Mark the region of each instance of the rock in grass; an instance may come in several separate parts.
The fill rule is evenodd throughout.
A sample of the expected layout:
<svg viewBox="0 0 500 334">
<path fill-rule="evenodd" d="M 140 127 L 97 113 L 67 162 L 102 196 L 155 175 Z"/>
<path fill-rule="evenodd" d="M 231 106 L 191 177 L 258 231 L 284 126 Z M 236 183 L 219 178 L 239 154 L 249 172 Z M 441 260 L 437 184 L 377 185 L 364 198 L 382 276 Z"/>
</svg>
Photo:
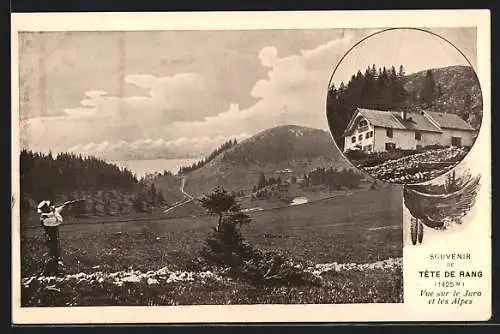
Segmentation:
<svg viewBox="0 0 500 334">
<path fill-rule="evenodd" d="M 122 281 L 129 282 L 136 282 L 134 283 L 140 282 L 140 278 L 136 275 L 134 274 L 130 276 L 128 276 L 123 278 Z"/>
<path fill-rule="evenodd" d="M 147 284 L 150 285 L 154 285 L 159 284 L 158 280 L 153 278 L 148 278 L 147 280 Z"/>
</svg>

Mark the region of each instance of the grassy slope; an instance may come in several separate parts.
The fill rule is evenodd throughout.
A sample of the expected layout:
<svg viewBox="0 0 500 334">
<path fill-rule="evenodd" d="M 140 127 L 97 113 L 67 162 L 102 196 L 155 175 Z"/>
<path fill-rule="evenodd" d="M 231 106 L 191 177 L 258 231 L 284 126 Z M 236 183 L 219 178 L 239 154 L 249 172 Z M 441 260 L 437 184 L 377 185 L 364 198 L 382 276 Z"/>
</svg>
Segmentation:
<svg viewBox="0 0 500 334">
<path fill-rule="evenodd" d="M 278 210 L 252 213 L 253 224 L 244 228 L 244 235 L 256 246 L 265 248 L 278 247 L 285 250 L 298 259 L 320 262 L 369 262 L 402 255 L 401 212 L 402 208 L 401 191 L 397 186 L 372 191 L 366 190 L 353 191 L 353 195 L 335 198 L 331 200 Z M 166 264 L 184 269 L 200 248 L 208 232 L 215 224 L 215 218 L 207 216 L 159 220 L 104 224 L 67 225 L 60 228 L 61 242 L 64 252 L 64 258 L 71 272 L 92 271 L 93 266 L 100 265 L 102 269 L 112 271 L 130 267 L 146 271 Z M 44 236 L 40 228 L 21 231 L 23 276 L 36 274 L 41 264 L 41 257 L 45 251 Z M 381 225 L 389 228 L 370 230 Z M 264 237 L 265 233 L 272 237 Z"/>
<path fill-rule="evenodd" d="M 189 180 L 186 186 L 186 191 L 197 196 L 209 191 L 219 184 L 223 184 L 227 190 L 250 190 L 257 182 L 261 172 L 267 176 L 277 177 L 276 171 L 288 168 L 292 169 L 294 175 L 299 176 L 318 167 L 327 167 L 341 168 L 349 166 L 335 146 L 329 133 L 322 130 L 298 126 L 278 126 L 261 132 L 233 147 L 220 155 L 204 167 L 189 174 Z"/>
<path fill-rule="evenodd" d="M 348 262 L 367 263 L 402 255 L 401 209 L 401 189 L 397 187 L 384 187 L 373 191 L 363 189 L 347 192 L 332 199 L 290 208 L 251 213 L 253 223 L 242 230 L 245 236 L 255 247 L 281 249 L 297 260 L 310 265 L 323 262 Z M 102 284 L 91 286 L 63 286 L 62 291 L 53 292 L 42 289 L 23 290 L 23 304 L 28 305 L 154 305 L 251 303 L 315 303 L 402 302 L 402 272 L 398 269 L 387 271 L 374 269 L 362 272 L 329 273 L 327 283 L 319 287 L 275 288 L 254 287 L 238 280 L 230 282 L 182 283 L 154 286 L 143 285 L 119 287 Z M 195 201 L 176 209 L 166 217 L 148 221 L 117 222 L 106 224 L 92 224 L 91 220 L 80 225 L 75 221 L 61 227 L 60 233 L 64 259 L 68 273 L 104 271 L 109 272 L 128 269 L 147 271 L 165 267 L 182 270 L 200 270 L 193 262 L 202 246 L 209 230 L 215 225 L 216 218 L 207 216 Z M 277 169 L 291 167 L 297 175 L 320 166 L 345 167 L 328 133 L 312 129 L 313 137 L 297 136 L 290 130 L 305 129 L 300 127 L 280 127 L 277 135 L 270 130 L 264 131 L 264 138 L 255 137 L 239 145 L 189 176 L 186 191 L 197 195 L 221 182 L 229 188 L 236 186 L 248 187 L 256 182 L 260 172 L 271 173 Z M 40 229 L 23 229 L 21 233 L 21 265 L 23 277 L 37 274 L 41 268 L 45 251 L 44 236 Z M 159 179 L 155 184 L 165 190 L 178 189 L 178 179 Z M 289 149 L 283 158 L 279 156 L 283 142 Z"/>
<path fill-rule="evenodd" d="M 434 105 L 442 107 L 441 112 L 460 114 L 464 109 L 464 99 L 467 94 L 471 96 L 471 104 L 472 114 L 476 116 L 469 118 L 469 122 L 476 128 L 480 127 L 482 108 L 482 98 L 481 89 L 473 69 L 468 66 L 451 66 L 432 70 L 436 84 L 441 87 L 443 94 L 434 101 Z M 425 79 L 426 71 L 421 71 L 405 76 L 405 88 L 410 95 L 408 103 L 411 105 L 419 104 L 414 100 Z"/>
<path fill-rule="evenodd" d="M 253 223 L 242 231 L 251 243 L 260 248 L 280 248 L 296 259 L 307 264 L 330 262 L 346 262 L 367 263 L 389 258 L 402 256 L 401 191 L 399 187 L 386 187 L 375 191 L 359 190 L 350 195 L 299 207 L 252 213 Z M 241 281 L 178 283 L 150 286 L 143 284 L 132 286 L 117 287 L 110 284 L 63 286 L 60 293 L 32 287 L 23 291 L 23 304 L 28 305 L 170 305 L 188 304 L 321 303 L 402 302 L 402 274 L 400 268 L 388 271 L 375 269 L 359 272 L 328 273 L 326 284 L 317 287 L 273 288 L 255 287 Z M 197 255 L 209 230 L 215 223 L 215 217 L 204 216 L 141 222 L 62 226 L 60 232 L 65 261 L 69 273 L 102 271 L 112 272 L 131 268 L 145 272 L 167 266 L 172 269 L 187 270 L 198 270 L 192 261 Z M 43 232 L 38 229 L 21 231 L 21 264 L 23 278 L 39 272 L 45 250 Z"/>
<path fill-rule="evenodd" d="M 57 204 L 62 203 L 67 200 L 76 198 L 85 200 L 82 210 L 85 217 L 74 218 L 70 209 L 64 212 L 64 217 L 70 222 L 89 222 L 97 220 L 119 220 L 139 218 L 143 218 L 151 214 L 136 212 L 133 204 L 135 197 L 139 194 L 147 194 L 150 187 L 144 188 L 138 184 L 125 189 L 101 189 L 89 191 L 77 190 L 61 192 L 56 198 L 55 203 Z M 153 212 L 161 212 L 163 207 L 167 207 L 175 203 L 184 199 L 184 195 L 180 192 L 179 187 L 181 183 L 180 178 L 172 175 L 166 175 L 160 177 L 154 181 L 155 185 L 162 193 L 165 203 L 156 208 L 153 208 Z M 24 199 L 31 204 L 23 213 L 23 219 L 21 223 L 25 226 L 39 226 L 39 216 L 36 210 L 38 202 L 26 194 Z M 104 209 L 107 202 L 111 213 L 106 213 Z M 94 202 L 96 213 L 92 210 Z"/>
<path fill-rule="evenodd" d="M 164 175 L 160 176 L 153 181 L 157 189 L 161 190 L 163 194 L 166 201 L 170 204 L 177 202 L 184 199 L 184 195 L 180 192 L 179 188 L 181 184 L 181 178 L 176 176 L 170 175 Z"/>
</svg>

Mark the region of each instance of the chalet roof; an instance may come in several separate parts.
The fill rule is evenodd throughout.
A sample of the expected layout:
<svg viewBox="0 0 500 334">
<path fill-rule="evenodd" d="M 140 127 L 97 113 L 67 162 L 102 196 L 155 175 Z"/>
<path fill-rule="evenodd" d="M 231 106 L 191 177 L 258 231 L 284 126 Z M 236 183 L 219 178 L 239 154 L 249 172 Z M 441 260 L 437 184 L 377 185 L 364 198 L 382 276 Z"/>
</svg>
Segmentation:
<svg viewBox="0 0 500 334">
<path fill-rule="evenodd" d="M 420 131 L 433 132 L 442 133 L 441 129 L 430 121 L 426 116 L 421 113 L 407 113 L 407 119 L 405 120 L 402 119 L 399 113 L 394 112 L 396 118 L 404 125 L 406 129 Z"/>
<path fill-rule="evenodd" d="M 474 131 L 473 127 L 457 115 L 426 111 L 420 112 L 407 112 L 407 120 L 403 120 L 399 112 L 376 110 L 372 109 L 358 108 L 356 113 L 351 120 L 344 134 L 347 135 L 353 125 L 356 115 L 360 114 L 373 126 L 387 128 L 406 130 L 413 130 L 442 133 L 442 129 L 456 129 Z"/>
<path fill-rule="evenodd" d="M 406 127 L 396 118 L 392 112 L 377 110 L 370 109 L 358 108 L 359 113 L 363 115 L 373 126 L 377 126 L 386 128 L 401 129 L 406 129 Z"/>
<path fill-rule="evenodd" d="M 475 129 L 471 125 L 457 115 L 448 113 L 442 113 L 426 111 L 426 112 L 433 120 L 439 124 L 441 128 L 457 129 L 473 131 Z"/>
</svg>

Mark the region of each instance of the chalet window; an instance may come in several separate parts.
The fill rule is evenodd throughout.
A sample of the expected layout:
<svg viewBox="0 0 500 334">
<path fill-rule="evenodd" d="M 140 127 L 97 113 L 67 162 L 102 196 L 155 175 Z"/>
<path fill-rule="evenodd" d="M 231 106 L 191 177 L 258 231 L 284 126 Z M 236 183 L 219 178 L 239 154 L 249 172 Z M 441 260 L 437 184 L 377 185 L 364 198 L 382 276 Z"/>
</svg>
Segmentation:
<svg viewBox="0 0 500 334">
<path fill-rule="evenodd" d="M 358 128 L 361 128 L 367 126 L 368 124 L 366 120 L 363 120 L 358 123 Z"/>
<path fill-rule="evenodd" d="M 351 139 L 353 144 L 354 143 L 356 142 L 356 136 L 353 136 Z"/>
<path fill-rule="evenodd" d="M 370 137 L 370 132 L 367 132 L 365 135 L 365 139 L 371 138 Z"/>
<path fill-rule="evenodd" d="M 395 143 L 386 143 L 385 146 L 386 151 L 394 150 L 395 148 Z"/>
<path fill-rule="evenodd" d="M 415 134 L 415 139 L 417 140 L 421 140 L 421 135 L 422 135 L 420 131 L 416 131 Z"/>
<path fill-rule="evenodd" d="M 370 138 L 373 137 L 373 131 L 371 131 L 370 130 L 369 135 Z"/>
<path fill-rule="evenodd" d="M 371 151 L 372 149 L 372 145 L 367 145 L 363 147 L 363 151 Z"/>
<path fill-rule="evenodd" d="M 386 135 L 387 137 L 392 138 L 393 136 L 393 129 L 391 128 L 387 128 L 386 131 Z"/>
<path fill-rule="evenodd" d="M 360 142 L 363 138 L 363 136 L 361 133 L 358 137 L 358 139 Z"/>
<path fill-rule="evenodd" d="M 451 137 L 451 142 L 452 146 L 461 146 L 461 137 Z"/>
</svg>

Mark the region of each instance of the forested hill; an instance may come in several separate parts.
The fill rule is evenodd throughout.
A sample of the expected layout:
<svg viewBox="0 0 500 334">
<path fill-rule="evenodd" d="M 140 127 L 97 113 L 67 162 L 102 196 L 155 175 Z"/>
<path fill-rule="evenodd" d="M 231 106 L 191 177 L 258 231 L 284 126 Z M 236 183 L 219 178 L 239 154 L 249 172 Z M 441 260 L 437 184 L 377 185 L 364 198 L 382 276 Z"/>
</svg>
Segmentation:
<svg viewBox="0 0 500 334">
<path fill-rule="evenodd" d="M 65 213 L 66 216 L 93 216 L 112 215 L 150 211 L 155 207 L 163 205 L 166 201 L 173 202 L 178 199 L 168 193 L 155 189 L 150 185 L 139 181 L 133 176 L 132 172 L 94 157 L 83 157 L 72 154 L 63 153 L 55 156 L 23 150 L 20 155 L 20 181 L 21 219 L 24 225 L 28 220 L 36 219 L 36 206 L 42 200 L 49 200 L 56 204 L 73 199 L 84 199 L 78 205 L 69 207 Z"/>
<path fill-rule="evenodd" d="M 289 170 L 289 172 L 298 177 L 317 168 L 342 168 L 351 166 L 340 153 L 334 143 L 328 131 L 295 125 L 282 125 L 264 130 L 241 142 L 220 154 L 209 163 L 202 167 L 190 173 L 186 187 L 187 192 L 196 196 L 211 190 L 218 185 L 223 185 L 226 190 L 235 191 L 251 189 L 257 180 L 260 173 L 270 176 L 276 174 L 283 174 L 279 171 Z"/>
<path fill-rule="evenodd" d="M 457 114 L 478 130 L 481 123 L 482 115 L 482 97 L 479 83 L 473 69 L 468 66 L 453 66 L 426 70 L 406 75 L 403 66 L 399 66 L 398 70 L 393 66 L 389 68 L 377 68 L 374 64 L 363 72 L 359 71 L 353 75 L 347 84 L 341 83 L 339 87 L 330 87 L 327 100 L 327 115 L 330 128 L 338 144 L 343 148 L 342 134 L 356 107 L 384 110 L 427 110 Z"/>
<path fill-rule="evenodd" d="M 480 127 L 482 115 L 482 96 L 479 83 L 473 68 L 468 66 L 452 66 L 443 68 L 433 69 L 429 72 L 425 70 L 405 76 L 404 87 L 409 95 L 408 101 L 415 105 L 420 103 L 425 96 L 421 95 L 428 93 L 429 106 L 423 105 L 439 112 L 454 113 L 459 115 L 463 119 L 467 121 L 476 129 Z M 422 91 L 425 87 L 427 87 L 427 91 Z"/>
<path fill-rule="evenodd" d="M 210 162 L 223 152 L 237 145 L 238 143 L 236 139 L 232 140 L 230 140 L 224 143 L 213 151 L 205 158 L 199 161 L 194 163 L 190 166 L 185 166 L 180 168 L 178 174 L 186 174 L 201 168 Z"/>
<path fill-rule="evenodd" d="M 20 156 L 20 175 L 21 189 L 23 193 L 28 194 L 32 197 L 42 199 L 51 198 L 60 193 L 76 190 L 85 190 L 127 188 L 133 187 L 139 182 L 130 171 L 126 169 L 121 169 L 117 166 L 94 157 L 84 157 L 66 153 L 62 153 L 54 157 L 50 154 L 39 153 L 23 150 Z"/>
</svg>

